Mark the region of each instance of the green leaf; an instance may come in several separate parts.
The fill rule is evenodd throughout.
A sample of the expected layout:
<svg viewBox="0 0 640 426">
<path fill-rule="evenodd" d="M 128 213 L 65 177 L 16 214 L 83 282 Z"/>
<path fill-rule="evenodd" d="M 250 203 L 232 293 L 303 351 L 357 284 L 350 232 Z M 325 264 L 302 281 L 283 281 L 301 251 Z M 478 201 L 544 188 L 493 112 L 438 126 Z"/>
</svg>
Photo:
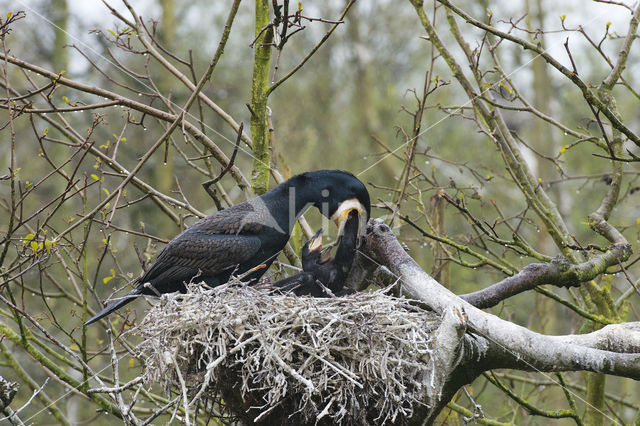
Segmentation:
<svg viewBox="0 0 640 426">
<path fill-rule="evenodd" d="M 31 233 L 30 233 L 26 235 L 23 242 L 23 246 L 26 246 L 27 243 L 35 237 L 35 235 Z"/>
</svg>

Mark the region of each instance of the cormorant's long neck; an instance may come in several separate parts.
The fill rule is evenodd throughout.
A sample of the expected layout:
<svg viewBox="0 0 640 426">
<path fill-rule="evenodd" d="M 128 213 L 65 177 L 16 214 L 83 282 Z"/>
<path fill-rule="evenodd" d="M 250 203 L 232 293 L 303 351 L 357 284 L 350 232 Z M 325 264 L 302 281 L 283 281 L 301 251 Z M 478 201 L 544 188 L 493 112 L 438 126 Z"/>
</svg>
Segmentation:
<svg viewBox="0 0 640 426">
<path fill-rule="evenodd" d="M 308 207 L 312 206 L 317 196 L 312 193 L 308 186 L 298 180 L 295 177 L 284 182 L 262 196 L 261 197 L 270 210 L 273 217 L 281 228 L 290 232 L 295 224 L 300 215 L 304 213 Z"/>
</svg>

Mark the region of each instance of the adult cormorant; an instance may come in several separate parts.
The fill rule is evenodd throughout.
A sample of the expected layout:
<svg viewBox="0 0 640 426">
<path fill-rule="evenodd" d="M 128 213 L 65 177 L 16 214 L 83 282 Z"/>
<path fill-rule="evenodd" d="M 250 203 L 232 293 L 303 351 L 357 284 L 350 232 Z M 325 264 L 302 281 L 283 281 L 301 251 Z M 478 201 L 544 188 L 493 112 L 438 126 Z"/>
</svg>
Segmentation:
<svg viewBox="0 0 640 426">
<path fill-rule="evenodd" d="M 341 234 L 350 211 L 357 211 L 363 224 L 370 218 L 370 198 L 365 186 L 351 173 L 338 170 L 319 170 L 294 176 L 263 195 L 219 211 L 197 222 L 168 243 L 145 273 L 135 281 L 139 284 L 136 288 L 89 319 L 85 325 L 93 323 L 130 302 L 140 295 L 154 295 L 186 290 L 185 283 L 195 278 L 211 286 L 216 286 L 227 282 L 231 274 L 240 275 L 259 265 L 266 265 L 246 275 L 245 280 L 255 280 L 261 277 L 287 243 L 294 224 L 307 208 L 314 206 L 339 226 Z"/>
</svg>

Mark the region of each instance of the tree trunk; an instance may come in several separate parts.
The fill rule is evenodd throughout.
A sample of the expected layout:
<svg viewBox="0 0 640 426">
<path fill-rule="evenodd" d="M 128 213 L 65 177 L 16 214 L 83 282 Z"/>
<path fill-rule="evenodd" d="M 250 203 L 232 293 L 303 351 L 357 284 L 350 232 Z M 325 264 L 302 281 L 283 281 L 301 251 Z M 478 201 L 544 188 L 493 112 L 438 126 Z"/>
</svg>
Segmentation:
<svg viewBox="0 0 640 426">
<path fill-rule="evenodd" d="M 54 72 L 59 73 L 64 70 L 67 70 L 69 61 L 69 56 L 68 51 L 65 47 L 68 42 L 67 35 L 67 27 L 69 15 L 68 11 L 67 0 L 52 0 L 50 7 L 51 19 L 53 23 L 54 31 L 54 43 L 51 55 L 51 60 Z"/>
<path fill-rule="evenodd" d="M 362 249 L 376 264 L 386 266 L 397 278 L 402 292 L 405 296 L 419 301 L 442 317 L 442 324 L 435 335 L 433 396 L 431 408 L 419 414 L 430 424 L 460 387 L 473 381 L 484 371 L 500 368 L 542 372 L 577 371 L 587 371 L 640 379 L 640 323 L 613 324 L 588 334 L 557 336 L 543 335 L 484 312 L 452 293 L 423 271 L 420 267 L 404 250 L 388 226 L 381 219 L 372 219 L 368 225 L 365 245 Z M 371 264 L 363 269 L 371 270 Z"/>
<path fill-rule="evenodd" d="M 255 17 L 255 25 L 256 39 L 254 45 L 254 62 L 251 105 L 251 128 L 253 144 L 253 167 L 251 179 L 251 183 L 254 193 L 259 195 L 268 191 L 269 183 L 269 157 L 267 111 L 267 105 L 269 82 L 271 47 L 273 40 L 272 27 L 266 28 L 269 23 L 269 2 L 265 0 L 256 0 Z"/>
</svg>

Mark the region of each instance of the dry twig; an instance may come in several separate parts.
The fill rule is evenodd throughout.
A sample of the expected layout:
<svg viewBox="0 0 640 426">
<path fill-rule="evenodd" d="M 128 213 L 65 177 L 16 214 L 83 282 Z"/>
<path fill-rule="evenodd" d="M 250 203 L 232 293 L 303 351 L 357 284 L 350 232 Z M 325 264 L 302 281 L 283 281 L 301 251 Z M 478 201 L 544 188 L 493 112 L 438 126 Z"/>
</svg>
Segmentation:
<svg viewBox="0 0 640 426">
<path fill-rule="evenodd" d="M 185 295 L 165 295 L 160 303 L 150 311 L 138 330 L 145 340 L 139 350 L 146 359 L 146 379 L 160 382 L 182 394 L 177 369 L 186 383 L 191 409 L 201 401 L 224 401 L 224 409 L 231 415 L 249 421 L 279 422 L 298 424 L 324 420 L 332 423 L 357 424 L 403 423 L 427 402 L 432 369 L 430 357 L 434 331 L 438 324 L 433 315 L 413 306 L 408 300 L 391 297 L 381 292 L 359 294 L 355 297 L 319 299 L 267 293 L 252 287 L 226 285 L 211 289 L 195 286 Z"/>
</svg>

